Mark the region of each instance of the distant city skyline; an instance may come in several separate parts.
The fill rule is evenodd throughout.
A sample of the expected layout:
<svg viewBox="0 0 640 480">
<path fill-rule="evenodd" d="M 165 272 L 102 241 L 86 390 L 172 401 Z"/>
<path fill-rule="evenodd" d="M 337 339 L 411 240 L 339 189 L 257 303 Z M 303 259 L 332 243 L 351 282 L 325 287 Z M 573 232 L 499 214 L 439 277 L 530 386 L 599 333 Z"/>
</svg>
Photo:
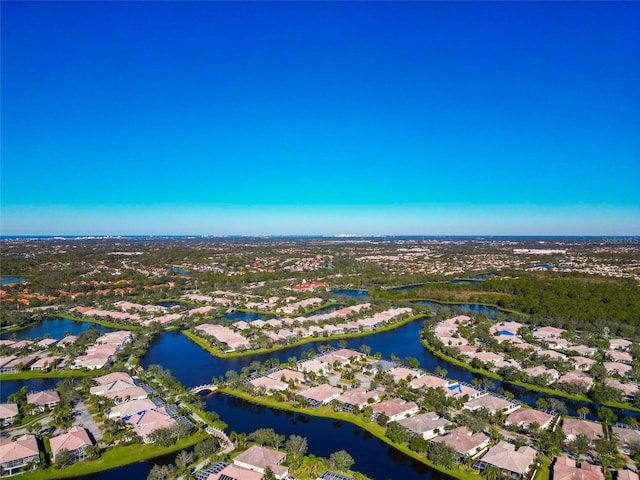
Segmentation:
<svg viewBox="0 0 640 480">
<path fill-rule="evenodd" d="M 0 235 L 640 235 L 640 31 L 640 3 L 632 2 L 93 2 L 2 2 L 2 139 Z"/>
</svg>

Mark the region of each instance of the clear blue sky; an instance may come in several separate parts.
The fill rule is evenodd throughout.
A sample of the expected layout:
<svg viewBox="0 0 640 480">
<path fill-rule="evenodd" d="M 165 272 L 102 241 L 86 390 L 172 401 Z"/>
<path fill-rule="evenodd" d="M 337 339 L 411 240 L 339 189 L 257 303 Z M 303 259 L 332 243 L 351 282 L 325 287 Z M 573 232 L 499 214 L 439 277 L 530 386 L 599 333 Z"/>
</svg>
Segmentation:
<svg viewBox="0 0 640 480">
<path fill-rule="evenodd" d="M 2 97 L 1 234 L 570 234 L 639 235 L 640 223 L 640 2 L 585 2 L 321 3 L 165 2 L 2 2 Z"/>
</svg>

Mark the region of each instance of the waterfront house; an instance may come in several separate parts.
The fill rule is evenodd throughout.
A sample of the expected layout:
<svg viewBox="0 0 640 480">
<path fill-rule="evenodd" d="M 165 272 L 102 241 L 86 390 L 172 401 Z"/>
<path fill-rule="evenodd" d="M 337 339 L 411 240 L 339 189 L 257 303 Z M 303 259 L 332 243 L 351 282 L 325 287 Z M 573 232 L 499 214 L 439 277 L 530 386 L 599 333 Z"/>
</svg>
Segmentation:
<svg viewBox="0 0 640 480">
<path fill-rule="evenodd" d="M 249 383 L 255 388 L 260 391 L 263 390 L 267 393 L 271 393 L 275 391 L 282 391 L 288 389 L 288 384 L 276 379 L 268 377 L 260 377 L 250 380 Z"/>
<path fill-rule="evenodd" d="M 422 377 L 425 374 L 418 370 L 410 369 L 403 367 L 397 367 L 387 372 L 387 374 L 394 378 L 394 382 L 398 383 L 402 380 L 411 380 Z"/>
<path fill-rule="evenodd" d="M 40 412 L 43 412 L 47 409 L 52 409 L 60 402 L 60 398 L 58 394 L 55 390 L 47 390 L 45 391 L 35 392 L 27 394 L 27 403 L 35 405 Z"/>
<path fill-rule="evenodd" d="M 357 360 L 363 358 L 365 355 L 359 352 L 353 350 L 347 349 L 340 349 L 338 350 L 332 351 L 320 356 L 316 357 L 316 360 L 325 363 L 332 365 L 338 364 L 343 366 L 347 364 L 352 363 Z"/>
<path fill-rule="evenodd" d="M 10 476 L 26 470 L 29 465 L 31 465 L 31 470 L 35 469 L 40 461 L 40 454 L 37 441 L 35 435 L 24 435 L 17 438 L 8 438 L 0 440 L 0 471 L 2 471 L 2 475 Z"/>
<path fill-rule="evenodd" d="M 269 374 L 268 377 L 288 383 L 293 382 L 295 386 L 305 381 L 304 374 L 290 369 L 283 369 L 275 371 Z"/>
<path fill-rule="evenodd" d="M 51 438 L 50 440 L 51 452 L 53 456 L 53 461 L 57 462 L 59 456 L 62 451 L 69 451 L 73 456 L 73 462 L 86 458 L 85 448 L 94 444 L 88 434 L 87 430 L 79 426 L 73 426 L 68 432 Z"/>
<path fill-rule="evenodd" d="M 407 429 L 416 434 L 421 436 L 425 439 L 430 439 L 435 437 L 440 434 L 444 433 L 447 426 L 452 425 L 452 423 L 432 412 L 427 412 L 398 420 L 397 423 Z"/>
<path fill-rule="evenodd" d="M 521 479 L 526 477 L 535 461 L 537 451 L 529 446 L 523 446 L 517 449 L 514 445 L 501 440 L 498 444 L 490 448 L 484 456 L 473 465 L 480 470 L 484 470 L 488 467 L 495 467 L 501 470 L 506 476 L 516 479 Z"/>
<path fill-rule="evenodd" d="M 554 480 L 604 480 L 604 476 L 600 467 L 589 463 L 585 461 L 581 462 L 580 468 L 576 466 L 576 461 L 572 458 L 565 456 L 561 456 L 556 458 L 555 464 L 553 470 L 553 476 Z"/>
<path fill-rule="evenodd" d="M 51 356 L 47 357 L 43 357 L 39 359 L 31 365 L 30 370 L 35 371 L 48 370 L 57 363 L 62 358 L 59 356 Z"/>
<path fill-rule="evenodd" d="M 589 391 L 594 386 L 594 382 L 593 378 L 578 371 L 572 371 L 574 372 L 569 372 L 562 376 L 557 380 L 557 383 L 571 383 L 579 385 L 583 387 L 585 391 Z"/>
<path fill-rule="evenodd" d="M 426 389 L 435 388 L 445 388 L 449 385 L 450 381 L 447 379 L 431 375 L 427 375 L 415 378 L 408 383 L 413 388 L 417 389 L 422 388 Z"/>
<path fill-rule="evenodd" d="M 149 399 L 140 399 L 138 400 L 132 400 L 121 403 L 114 406 L 110 408 L 107 417 L 112 418 L 128 417 L 138 412 L 146 410 L 155 408 L 157 406 Z"/>
<path fill-rule="evenodd" d="M 506 419 L 505 424 L 508 425 L 515 425 L 525 429 L 536 423 L 539 429 L 543 430 L 549 427 L 555 417 L 553 415 L 533 409 L 520 407 L 509 414 Z"/>
<path fill-rule="evenodd" d="M 259 472 L 242 468 L 234 464 L 230 464 L 218 471 L 209 474 L 206 478 L 206 480 L 262 480 L 264 475 Z"/>
<path fill-rule="evenodd" d="M 620 449 L 624 454 L 630 455 L 631 451 L 630 447 L 634 445 L 640 445 L 640 429 L 636 428 L 632 428 L 625 424 L 618 424 L 612 427 L 612 435 L 620 440 Z"/>
<path fill-rule="evenodd" d="M 637 384 L 631 383 L 624 383 L 612 378 L 610 378 L 605 381 L 606 385 L 621 391 L 623 394 L 624 400 L 628 401 L 632 401 L 638 393 L 639 388 Z"/>
<path fill-rule="evenodd" d="M 566 441 L 569 442 L 573 441 L 578 435 L 583 434 L 592 441 L 598 440 L 604 436 L 602 425 L 599 423 L 585 420 L 569 418 L 565 418 L 563 422 L 563 430 L 566 436 Z"/>
<path fill-rule="evenodd" d="M 374 421 L 379 415 L 383 414 L 387 416 L 390 421 L 397 421 L 401 419 L 412 415 L 418 412 L 419 409 L 417 404 L 413 402 L 408 402 L 400 398 L 395 398 L 383 401 L 373 406 L 373 413 Z"/>
<path fill-rule="evenodd" d="M 330 365 L 321 362 L 317 360 L 309 360 L 302 362 L 298 365 L 299 369 L 303 372 L 312 372 L 316 374 L 324 374 L 328 373 L 331 369 Z"/>
<path fill-rule="evenodd" d="M 171 428 L 177 425 L 177 421 L 169 416 L 163 406 L 159 408 L 154 408 L 137 412 L 129 417 L 123 417 L 124 420 L 132 424 L 135 432 L 137 434 L 141 437 L 145 443 L 150 443 L 151 441 L 150 435 L 157 430 L 167 428 Z"/>
<path fill-rule="evenodd" d="M 0 423 L 3 425 L 7 423 L 13 423 L 16 418 L 19 414 L 18 407 L 16 403 L 0 403 Z"/>
<path fill-rule="evenodd" d="M 336 398 L 337 401 L 343 404 L 343 409 L 352 413 L 355 407 L 362 408 L 378 402 L 383 395 L 384 397 L 384 392 L 376 391 L 369 391 L 364 388 L 358 388 L 356 389 L 348 390 L 344 393 Z"/>
<path fill-rule="evenodd" d="M 480 391 L 465 384 L 459 383 L 454 383 L 449 385 L 445 388 L 445 392 L 446 396 L 450 397 L 459 398 L 464 398 L 466 395 L 468 399 L 472 399 L 484 395 L 484 393 Z"/>
<path fill-rule="evenodd" d="M 473 433 L 466 426 L 461 426 L 443 435 L 432 439 L 433 442 L 443 443 L 454 449 L 462 457 L 467 456 L 473 458 L 485 449 L 490 444 L 490 437 L 481 432 Z"/>
<path fill-rule="evenodd" d="M 322 405 L 327 404 L 342 394 L 342 390 L 340 388 L 334 387 L 328 384 L 322 384 L 299 393 L 299 396 L 308 401 L 311 408 L 315 408 Z"/>
<path fill-rule="evenodd" d="M 253 445 L 249 449 L 235 457 L 233 462 L 236 466 L 264 474 L 266 469 L 270 468 L 274 474 L 278 479 L 285 479 L 288 475 L 288 468 L 281 465 L 286 458 L 286 454 L 272 449 L 257 445 Z"/>
<path fill-rule="evenodd" d="M 528 377 L 533 378 L 538 378 L 542 377 L 546 378 L 546 385 L 552 384 L 557 381 L 560 377 L 560 373 L 555 369 L 549 369 L 541 365 L 540 366 L 530 367 L 532 368 L 523 369 L 523 371 Z"/>
<path fill-rule="evenodd" d="M 519 402 L 509 400 L 505 398 L 489 394 L 469 400 L 463 405 L 463 409 L 471 411 L 475 411 L 483 408 L 487 410 L 492 414 L 501 413 L 509 414 L 519 408 L 520 406 Z"/>
<path fill-rule="evenodd" d="M 127 400 L 136 400 L 148 398 L 147 392 L 142 388 L 138 386 L 131 380 L 122 379 L 96 386 L 90 389 L 91 394 L 113 399 L 118 403 Z"/>
</svg>

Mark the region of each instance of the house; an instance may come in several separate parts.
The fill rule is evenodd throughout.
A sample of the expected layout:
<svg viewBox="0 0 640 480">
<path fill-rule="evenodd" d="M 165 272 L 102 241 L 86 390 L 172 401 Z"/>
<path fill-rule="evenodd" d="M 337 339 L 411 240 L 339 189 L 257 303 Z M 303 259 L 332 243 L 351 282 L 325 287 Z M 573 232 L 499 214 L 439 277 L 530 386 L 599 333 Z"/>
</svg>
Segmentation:
<svg viewBox="0 0 640 480">
<path fill-rule="evenodd" d="M 35 435 L 24 435 L 15 439 L 8 438 L 0 440 L 0 469 L 4 477 L 5 473 L 9 476 L 25 471 L 30 464 L 32 464 L 32 470 L 35 469 L 40 461 L 40 453 Z"/>
<path fill-rule="evenodd" d="M 138 400 L 131 400 L 114 406 L 109 409 L 107 416 L 109 418 L 114 418 L 127 417 L 132 415 L 138 412 L 146 410 L 155 408 L 156 406 L 151 400 L 147 399 L 140 399 Z"/>
<path fill-rule="evenodd" d="M 594 387 L 594 382 L 593 378 L 578 371 L 572 371 L 574 372 L 569 372 L 562 376 L 557 380 L 557 383 L 570 383 L 579 385 L 583 387 L 587 391 Z"/>
<path fill-rule="evenodd" d="M 461 426 L 449 432 L 442 436 L 437 437 L 431 440 L 434 442 L 442 443 L 454 449 L 462 457 L 468 456 L 472 458 L 477 455 L 489 445 L 490 441 L 490 437 L 481 432 L 473 434 L 467 427 Z"/>
<path fill-rule="evenodd" d="M 427 375 L 417 378 L 415 378 L 408 383 L 413 388 L 423 388 L 427 389 L 434 388 L 445 388 L 449 385 L 450 381 L 446 379 L 439 377 L 431 375 Z"/>
<path fill-rule="evenodd" d="M 397 423 L 414 433 L 421 436 L 425 439 L 430 439 L 440 434 L 445 432 L 445 428 L 452 424 L 447 420 L 440 417 L 434 413 L 429 412 L 398 420 Z"/>
<path fill-rule="evenodd" d="M 600 467 L 589 463 L 584 460 L 578 468 L 576 465 L 576 461 L 572 458 L 565 456 L 561 456 L 556 458 L 555 464 L 553 470 L 553 476 L 554 480 L 604 480 L 604 476 Z"/>
<path fill-rule="evenodd" d="M 610 379 L 606 379 L 606 385 L 621 391 L 623 393 L 625 401 L 632 401 L 638 393 L 639 388 L 637 384 L 631 383 L 624 383 L 612 378 L 608 378 Z"/>
<path fill-rule="evenodd" d="M 616 338 L 614 339 L 610 339 L 609 341 L 609 345 L 611 349 L 620 350 L 626 351 L 632 344 L 633 343 L 625 339 L 620 338 Z"/>
<path fill-rule="evenodd" d="M 488 410 L 491 414 L 500 413 L 510 413 L 518 409 L 520 405 L 519 402 L 511 401 L 504 398 L 493 395 L 485 395 L 473 399 L 467 402 L 463 405 L 463 408 L 470 411 L 475 411 L 483 408 Z"/>
<path fill-rule="evenodd" d="M 287 369 L 282 369 L 269 374 L 268 377 L 282 381 L 288 383 L 292 381 L 296 385 L 303 383 L 305 379 L 304 374 L 293 370 Z"/>
<path fill-rule="evenodd" d="M 617 472 L 617 480 L 639 480 L 639 478 L 638 473 L 635 472 L 631 470 L 625 469 L 618 469 Z"/>
<path fill-rule="evenodd" d="M 11 424 L 19 414 L 18 407 L 16 403 L 2 403 L 0 406 L 0 422 L 3 426 L 8 423 Z"/>
<path fill-rule="evenodd" d="M 631 453 L 630 446 L 640 444 L 640 429 L 634 428 L 629 427 L 625 425 L 616 425 L 612 427 L 612 434 L 620 440 L 620 450 L 624 453 L 628 455 Z"/>
<path fill-rule="evenodd" d="M 118 380 L 93 387 L 91 387 L 90 392 L 91 394 L 113 399 L 118 403 L 127 400 L 138 400 L 147 398 L 147 393 L 143 388 L 136 385 L 131 378 L 131 381 L 122 379 L 124 380 Z"/>
<path fill-rule="evenodd" d="M 404 367 L 396 367 L 386 373 L 392 377 L 396 383 L 402 380 L 411 380 L 422 377 L 424 374 L 418 370 L 409 369 Z"/>
<path fill-rule="evenodd" d="M 129 417 L 123 417 L 124 420 L 132 424 L 135 432 L 137 434 L 141 437 L 145 443 L 151 443 L 151 439 L 150 435 L 157 430 L 167 428 L 171 428 L 177 425 L 177 421 L 169 416 L 164 407 L 140 411 Z"/>
<path fill-rule="evenodd" d="M 326 363 L 321 362 L 317 360 L 308 360 L 299 364 L 299 369 L 303 372 L 312 372 L 316 374 L 324 374 L 330 371 L 331 367 Z"/>
<path fill-rule="evenodd" d="M 271 393 L 275 391 L 282 391 L 288 389 L 288 384 L 276 379 L 271 378 L 267 377 L 260 377 L 249 381 L 249 383 L 259 390 L 263 389 L 267 393 Z"/>
<path fill-rule="evenodd" d="M 480 470 L 484 470 L 488 467 L 495 467 L 499 469 L 508 476 L 517 479 L 525 478 L 529 472 L 535 460 L 537 454 L 536 450 L 528 446 L 523 446 L 516 450 L 514 445 L 501 440 L 498 444 L 490 448 L 484 456 L 473 465 Z"/>
<path fill-rule="evenodd" d="M 561 337 L 561 336 L 566 330 L 559 328 L 548 326 L 546 327 L 542 327 L 535 330 L 532 335 L 534 338 L 543 339 L 557 339 Z"/>
<path fill-rule="evenodd" d="M 210 473 L 206 479 L 207 480 L 262 480 L 263 474 L 259 472 L 239 467 L 234 464 L 230 464 L 215 473 Z"/>
<path fill-rule="evenodd" d="M 628 364 L 617 362 L 604 362 L 603 364 L 607 372 L 611 375 L 615 374 L 623 376 L 627 374 L 632 370 L 632 366 Z"/>
<path fill-rule="evenodd" d="M 86 458 L 85 448 L 94 444 L 88 434 L 87 430 L 79 426 L 73 426 L 68 432 L 51 438 L 50 441 L 51 450 L 53 457 L 53 461 L 56 462 L 60 453 L 63 451 L 69 451 L 73 456 L 74 462 Z"/>
<path fill-rule="evenodd" d="M 462 398 L 468 395 L 468 398 L 475 398 L 483 395 L 483 393 L 465 384 L 459 383 L 455 383 L 448 385 L 445 389 L 445 393 L 447 397 Z"/>
<path fill-rule="evenodd" d="M 549 369 L 541 365 L 539 366 L 533 367 L 522 370 L 528 377 L 532 378 L 536 378 L 543 377 L 547 379 L 546 384 L 548 385 L 556 381 L 561 377 L 558 371 L 554 369 Z"/>
<path fill-rule="evenodd" d="M 625 351 L 610 350 L 606 352 L 606 356 L 612 361 L 617 362 L 628 364 L 632 364 L 633 358 L 631 354 Z"/>
<path fill-rule="evenodd" d="M 587 436 L 592 441 L 602 438 L 604 435 L 602 425 L 599 423 L 579 419 L 565 418 L 563 422 L 563 430 L 566 436 L 567 443 L 573 441 L 578 435 L 582 434 Z"/>
<path fill-rule="evenodd" d="M 358 388 L 356 389 L 349 390 L 336 398 L 337 401 L 343 404 L 343 409 L 352 413 L 355 407 L 361 408 L 378 402 L 385 392 L 373 391 L 368 391 L 364 388 Z"/>
<path fill-rule="evenodd" d="M 45 390 L 47 391 L 36 392 L 27 394 L 27 403 L 35 405 L 40 412 L 44 412 L 46 409 L 50 409 L 54 407 L 60 402 L 60 398 L 58 394 L 55 390 Z"/>
<path fill-rule="evenodd" d="M 373 406 L 373 413 L 374 419 L 383 414 L 387 416 L 390 421 L 397 421 L 401 419 L 412 415 L 418 412 L 419 409 L 417 404 L 413 402 L 408 402 L 400 398 L 395 398 L 383 401 Z"/>
<path fill-rule="evenodd" d="M 33 371 L 47 370 L 54 365 L 59 361 L 61 357 L 57 356 L 51 356 L 49 357 L 44 357 L 39 359 L 31 365 L 30 369 Z"/>
<path fill-rule="evenodd" d="M 569 357 L 569 361 L 573 363 L 576 369 L 582 371 L 587 371 L 597 362 L 593 359 L 580 356 L 575 356 L 573 357 Z"/>
<path fill-rule="evenodd" d="M 286 454 L 272 449 L 257 445 L 253 445 L 249 449 L 235 457 L 233 462 L 236 466 L 255 471 L 264 474 L 266 469 L 270 468 L 274 474 L 278 479 L 285 479 L 288 475 L 288 468 L 280 465 L 286 458 Z"/>
<path fill-rule="evenodd" d="M 535 423 L 541 431 L 549 427 L 555 417 L 553 415 L 533 409 L 520 407 L 508 415 L 505 422 L 506 425 L 515 425 L 525 429 L 528 428 Z"/>
<path fill-rule="evenodd" d="M 315 408 L 321 405 L 327 404 L 342 394 L 342 390 L 340 388 L 334 387 L 328 384 L 322 384 L 306 390 L 300 393 L 299 396 L 307 400 L 312 408 Z"/>
</svg>

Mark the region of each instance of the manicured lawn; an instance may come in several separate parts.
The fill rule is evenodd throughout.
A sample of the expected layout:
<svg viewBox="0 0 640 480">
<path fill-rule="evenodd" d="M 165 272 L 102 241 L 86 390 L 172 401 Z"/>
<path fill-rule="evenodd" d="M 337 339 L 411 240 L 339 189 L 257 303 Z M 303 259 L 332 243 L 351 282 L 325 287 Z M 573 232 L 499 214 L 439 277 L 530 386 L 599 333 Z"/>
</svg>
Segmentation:
<svg viewBox="0 0 640 480">
<path fill-rule="evenodd" d="M 103 375 L 107 371 L 99 370 L 54 370 L 49 372 L 39 371 L 24 371 L 16 373 L 0 374 L 0 380 L 19 380 L 41 378 L 62 378 L 73 377 L 98 376 Z"/>
<path fill-rule="evenodd" d="M 135 444 L 113 447 L 96 460 L 86 460 L 62 469 L 57 469 L 50 467 L 44 470 L 39 470 L 21 475 L 17 478 L 32 480 L 42 480 L 60 478 L 65 478 L 83 475 L 111 469 L 184 449 L 197 443 L 209 437 L 208 433 L 202 432 L 198 432 L 183 439 L 170 447 L 163 448 L 152 444 Z"/>
</svg>

